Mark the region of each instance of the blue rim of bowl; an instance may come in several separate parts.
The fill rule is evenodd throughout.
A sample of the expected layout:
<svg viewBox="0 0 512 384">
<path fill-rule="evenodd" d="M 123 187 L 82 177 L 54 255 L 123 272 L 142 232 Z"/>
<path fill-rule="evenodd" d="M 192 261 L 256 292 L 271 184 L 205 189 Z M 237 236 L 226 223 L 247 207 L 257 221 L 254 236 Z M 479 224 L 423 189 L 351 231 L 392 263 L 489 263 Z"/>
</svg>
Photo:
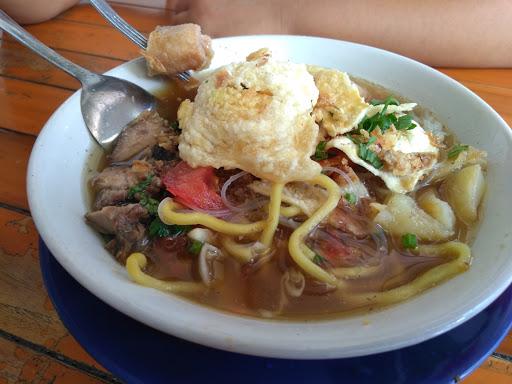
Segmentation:
<svg viewBox="0 0 512 384">
<path fill-rule="evenodd" d="M 444 357 L 444 372 L 434 372 L 431 377 L 425 377 L 425 383 L 438 382 L 455 382 L 465 377 L 480 365 L 497 347 L 512 327 L 512 285 L 497 300 L 473 318 L 446 333 L 415 345 L 392 351 L 354 358 L 323 360 L 293 360 L 257 357 L 218 350 L 182 340 L 153 329 L 125 315 L 109 306 L 84 288 L 62 268 L 41 239 L 39 243 L 40 261 L 44 282 L 56 310 L 65 326 L 84 348 L 101 364 L 116 376 L 129 383 L 142 383 L 146 380 L 140 378 L 127 367 L 120 363 L 122 354 L 114 354 L 108 350 L 108 342 L 93 337 L 84 330 L 84 325 L 69 312 L 70 307 L 65 298 L 73 289 L 59 290 L 67 285 L 78 290 L 83 299 L 81 303 L 92 300 L 95 307 L 89 308 L 93 310 L 108 311 L 109 317 L 118 318 L 128 322 L 139 331 L 137 339 L 140 343 L 146 335 L 154 338 L 156 333 L 162 345 L 167 343 L 174 344 L 185 350 L 193 350 L 206 357 L 214 355 L 222 356 L 221 360 L 232 368 L 234 360 L 239 365 L 245 363 L 251 365 L 255 362 L 263 362 L 268 369 L 288 364 L 301 371 L 324 370 L 332 365 L 347 366 L 362 364 L 376 371 L 382 368 L 377 366 L 382 362 L 397 361 L 408 355 L 426 356 L 425 360 L 433 366 L 440 363 L 431 357 L 443 350 L 440 346 L 449 345 L 459 348 L 458 353 L 447 364 Z M 475 337 L 468 341 L 466 349 L 457 343 L 458 333 L 463 332 L 464 327 L 471 329 L 471 324 L 476 324 Z M 198 376 L 205 373 L 197 371 Z M 281 382 L 285 378 L 277 377 Z M 431 353 L 430 360 L 427 353 Z M 419 383 L 416 377 L 414 382 Z"/>
</svg>

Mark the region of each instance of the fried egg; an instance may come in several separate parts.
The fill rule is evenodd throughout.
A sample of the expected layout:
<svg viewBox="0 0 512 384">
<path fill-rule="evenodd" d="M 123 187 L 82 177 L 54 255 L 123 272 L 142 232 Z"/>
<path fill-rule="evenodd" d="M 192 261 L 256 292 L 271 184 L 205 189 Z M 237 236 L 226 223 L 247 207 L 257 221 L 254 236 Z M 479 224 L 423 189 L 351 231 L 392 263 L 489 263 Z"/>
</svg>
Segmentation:
<svg viewBox="0 0 512 384">
<path fill-rule="evenodd" d="M 378 141 L 369 148 L 374 148 L 383 164 L 382 168 L 378 169 L 359 156 L 359 145 L 355 143 L 347 136 L 339 136 L 334 138 L 327 143 L 326 148 L 336 148 L 342 151 L 349 157 L 351 161 L 365 168 L 373 174 L 381 178 L 390 190 L 397 193 L 406 193 L 412 191 L 420 179 L 431 170 L 437 161 L 439 149 L 432 144 L 429 135 L 415 120 L 413 122 L 417 126 L 412 130 L 398 131 L 390 129 L 378 137 Z"/>
</svg>

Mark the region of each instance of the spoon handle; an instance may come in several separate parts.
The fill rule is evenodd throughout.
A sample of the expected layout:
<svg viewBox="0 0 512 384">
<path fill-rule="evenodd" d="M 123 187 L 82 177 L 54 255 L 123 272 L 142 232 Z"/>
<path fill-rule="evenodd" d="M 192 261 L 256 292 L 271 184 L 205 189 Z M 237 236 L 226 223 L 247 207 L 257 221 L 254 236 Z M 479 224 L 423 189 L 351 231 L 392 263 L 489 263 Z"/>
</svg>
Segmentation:
<svg viewBox="0 0 512 384">
<path fill-rule="evenodd" d="M 5 11 L 0 10 L 0 27 L 11 35 L 17 40 L 24 45 L 48 61 L 66 72 L 80 81 L 84 85 L 97 79 L 98 75 L 72 62 L 60 55 L 37 39 L 24 29 L 4 12 Z"/>
</svg>

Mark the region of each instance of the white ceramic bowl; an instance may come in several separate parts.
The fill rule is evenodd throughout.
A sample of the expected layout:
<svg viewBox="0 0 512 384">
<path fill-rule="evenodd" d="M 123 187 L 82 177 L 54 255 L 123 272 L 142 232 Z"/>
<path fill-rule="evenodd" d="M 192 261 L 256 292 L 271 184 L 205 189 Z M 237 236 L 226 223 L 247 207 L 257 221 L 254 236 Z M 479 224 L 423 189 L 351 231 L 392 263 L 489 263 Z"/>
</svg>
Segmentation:
<svg viewBox="0 0 512 384">
<path fill-rule="evenodd" d="M 214 40 L 215 57 L 212 66 L 243 60 L 249 52 L 268 46 L 278 58 L 336 68 L 379 84 L 408 98 L 433 111 L 463 141 L 489 152 L 488 188 L 481 227 L 473 247 L 474 263 L 469 271 L 406 302 L 372 314 L 319 322 L 272 321 L 246 318 L 217 311 L 131 282 L 124 269 L 105 251 L 98 235 L 84 223 L 83 216 L 87 209 L 84 184 L 86 163 L 90 153 L 97 150 L 82 121 L 78 92 L 71 96 L 50 118 L 38 138 L 31 156 L 28 174 L 28 191 L 31 211 L 40 234 L 61 265 L 88 290 L 118 310 L 148 325 L 178 337 L 221 349 L 262 356 L 296 358 L 336 358 L 363 355 L 395 349 L 420 342 L 447 331 L 472 317 L 488 305 L 508 286 L 512 279 L 512 216 L 510 167 L 512 163 L 512 134 L 505 122 L 480 98 L 455 81 L 420 63 L 385 51 L 351 43 L 319 38 L 279 36 L 250 36 Z M 161 84 L 145 76 L 145 64 L 139 59 L 114 68 L 109 74 L 130 80 L 150 90 L 157 89 Z"/>
</svg>

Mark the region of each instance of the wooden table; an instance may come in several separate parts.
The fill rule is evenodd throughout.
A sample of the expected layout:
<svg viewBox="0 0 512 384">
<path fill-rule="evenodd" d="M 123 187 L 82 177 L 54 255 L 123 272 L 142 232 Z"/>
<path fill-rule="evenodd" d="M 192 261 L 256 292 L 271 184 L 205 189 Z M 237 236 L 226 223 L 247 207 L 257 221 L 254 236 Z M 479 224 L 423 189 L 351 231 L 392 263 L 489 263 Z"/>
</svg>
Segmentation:
<svg viewBox="0 0 512 384">
<path fill-rule="evenodd" d="M 63 326 L 53 308 L 43 285 L 38 260 L 38 235 L 31 218 L 27 200 L 25 183 L 27 163 L 32 146 L 41 128 L 55 109 L 79 87 L 78 82 L 22 47 L 4 34 L 0 42 L 0 383 L 82 383 L 119 382 L 88 355 Z M 69 59 L 94 71 L 103 72 L 137 56 L 138 49 L 111 27 L 89 5 L 78 5 L 53 20 L 27 28 L 31 33 Z M 443 72 L 461 82 L 481 96 L 512 125 L 512 70 L 442 69 Z M 512 335 L 508 335 L 493 355 L 464 382 L 468 384 L 483 383 L 512 383 Z M 157 24 L 168 24 L 172 16 L 170 10 L 155 8 L 131 6 L 119 3 L 113 6 L 125 19 L 143 32 L 150 32 Z"/>
</svg>

